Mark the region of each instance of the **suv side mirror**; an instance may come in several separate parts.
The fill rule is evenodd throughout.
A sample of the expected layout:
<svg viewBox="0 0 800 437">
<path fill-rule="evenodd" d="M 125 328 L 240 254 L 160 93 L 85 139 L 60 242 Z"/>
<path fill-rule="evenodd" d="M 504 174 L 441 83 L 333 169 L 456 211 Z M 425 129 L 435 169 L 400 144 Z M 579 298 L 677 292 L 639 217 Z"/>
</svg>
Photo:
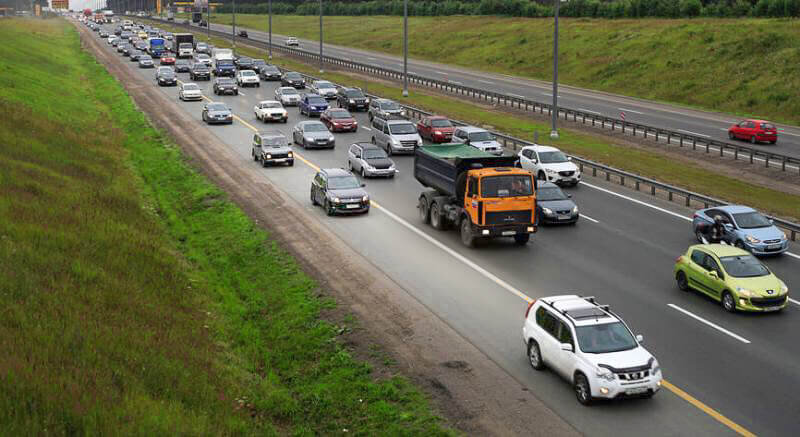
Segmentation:
<svg viewBox="0 0 800 437">
<path fill-rule="evenodd" d="M 644 339 L 643 335 L 639 334 L 635 337 L 637 342 L 642 343 L 643 343 Z"/>
<path fill-rule="evenodd" d="M 536 158 L 531 158 L 531 162 L 534 164 L 538 164 L 538 159 Z"/>
<path fill-rule="evenodd" d="M 572 352 L 574 351 L 573 348 L 572 344 L 566 343 L 561 343 L 560 345 L 560 349 L 564 351 Z"/>
</svg>

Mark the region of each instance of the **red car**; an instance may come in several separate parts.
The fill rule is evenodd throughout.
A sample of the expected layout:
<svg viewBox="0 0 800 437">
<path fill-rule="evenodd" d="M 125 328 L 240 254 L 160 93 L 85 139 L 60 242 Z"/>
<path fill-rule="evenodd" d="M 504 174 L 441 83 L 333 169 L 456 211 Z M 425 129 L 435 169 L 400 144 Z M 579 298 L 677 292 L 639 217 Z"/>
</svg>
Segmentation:
<svg viewBox="0 0 800 437">
<path fill-rule="evenodd" d="M 729 139 L 741 139 L 748 140 L 754 144 L 757 142 L 768 142 L 772 144 L 776 144 L 778 136 L 776 126 L 770 122 L 762 120 L 748 119 L 740 122 L 732 126 L 728 129 Z"/>
<path fill-rule="evenodd" d="M 174 65 L 176 61 L 175 57 L 170 56 L 160 57 L 160 64 L 163 65 Z"/>
<path fill-rule="evenodd" d="M 447 142 L 451 141 L 455 128 L 451 121 L 444 116 L 426 116 L 420 120 L 417 125 L 418 132 L 423 139 L 427 139 L 435 143 Z"/>
<path fill-rule="evenodd" d="M 326 125 L 331 132 L 351 131 L 355 132 L 358 128 L 357 120 L 345 109 L 339 108 L 330 108 L 322 113 L 320 116 L 320 121 Z"/>
</svg>

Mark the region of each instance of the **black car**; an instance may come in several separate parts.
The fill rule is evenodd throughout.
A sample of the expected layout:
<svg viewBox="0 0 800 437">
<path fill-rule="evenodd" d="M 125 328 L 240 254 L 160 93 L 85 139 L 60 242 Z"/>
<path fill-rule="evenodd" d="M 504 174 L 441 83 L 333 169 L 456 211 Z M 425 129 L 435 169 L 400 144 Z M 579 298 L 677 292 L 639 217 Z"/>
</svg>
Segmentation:
<svg viewBox="0 0 800 437">
<path fill-rule="evenodd" d="M 215 79 L 213 86 L 213 90 L 215 94 L 219 95 L 230 94 L 234 95 L 238 95 L 238 87 L 236 83 L 233 79 L 222 77 Z"/>
<path fill-rule="evenodd" d="M 207 27 L 207 22 L 205 20 L 201 20 L 198 25 L 201 27 Z M 187 23 L 185 24 L 188 24 L 188 19 L 187 21 L 186 19 Z"/>
<path fill-rule="evenodd" d="M 238 70 L 252 70 L 253 68 L 254 62 L 252 58 L 246 57 L 238 57 L 235 61 L 235 65 Z"/>
<path fill-rule="evenodd" d="M 261 59 L 254 59 L 253 62 L 251 69 L 257 73 L 260 73 L 261 69 L 267 65 L 268 65 L 265 60 Z"/>
<path fill-rule="evenodd" d="M 123 48 L 122 53 L 122 55 L 125 56 L 130 56 L 131 52 L 135 50 L 137 50 L 129 44 L 128 44 Z"/>
<path fill-rule="evenodd" d="M 338 107 L 350 110 L 368 110 L 369 99 L 365 96 L 361 90 L 357 88 L 347 88 L 343 87 L 338 89 L 336 97 Z"/>
<path fill-rule="evenodd" d="M 536 190 L 536 218 L 539 223 L 556 224 L 568 224 L 573 225 L 579 220 L 579 213 L 578 208 L 575 203 L 571 200 L 571 195 L 563 193 L 560 187 L 551 182 L 540 182 Z"/>
<path fill-rule="evenodd" d="M 211 72 L 210 68 L 206 65 L 202 63 L 195 63 L 190 66 L 189 72 L 191 80 L 196 80 L 201 79 L 206 80 L 210 80 L 211 76 Z"/>
<path fill-rule="evenodd" d="M 260 79 L 265 80 L 282 80 L 282 74 L 281 70 L 277 67 L 268 63 L 267 65 L 259 67 L 259 75 Z"/>
<path fill-rule="evenodd" d="M 135 43 L 134 42 L 134 47 L 138 50 L 146 50 L 147 48 L 147 43 L 143 42 L 144 41 L 139 41 Z"/>
<path fill-rule="evenodd" d="M 139 57 L 145 53 L 140 50 L 132 50 L 129 56 L 131 62 L 135 62 L 138 61 Z"/>
<path fill-rule="evenodd" d="M 159 67 L 155 75 L 155 79 L 159 86 L 177 86 L 177 77 L 174 71 L 171 67 Z"/>
<path fill-rule="evenodd" d="M 107 31 L 103 30 L 99 31 L 99 36 L 102 38 L 107 38 L 109 35 Z"/>
<path fill-rule="evenodd" d="M 370 206 L 369 196 L 363 186 L 353 174 L 346 170 L 337 168 L 320 169 L 315 176 L 311 185 L 311 201 L 313 205 L 321 205 L 329 216 L 339 213 L 368 213 Z"/>
<path fill-rule="evenodd" d="M 238 36 L 244 38 L 248 38 L 248 34 L 246 30 L 240 30 Z"/>
<path fill-rule="evenodd" d="M 305 88 L 305 80 L 303 76 L 299 73 L 295 72 L 288 72 L 283 74 L 281 78 L 281 84 L 284 86 L 291 86 L 295 88 L 300 89 Z"/>
<path fill-rule="evenodd" d="M 181 72 L 185 73 L 190 71 L 190 64 L 188 60 L 184 59 L 177 59 L 174 65 L 174 68 L 176 72 Z"/>
<path fill-rule="evenodd" d="M 233 120 L 233 115 L 230 109 L 225 104 L 217 102 L 210 102 L 205 104 L 203 109 L 202 116 L 203 121 L 208 124 L 217 123 L 221 123 L 232 124 Z"/>
</svg>

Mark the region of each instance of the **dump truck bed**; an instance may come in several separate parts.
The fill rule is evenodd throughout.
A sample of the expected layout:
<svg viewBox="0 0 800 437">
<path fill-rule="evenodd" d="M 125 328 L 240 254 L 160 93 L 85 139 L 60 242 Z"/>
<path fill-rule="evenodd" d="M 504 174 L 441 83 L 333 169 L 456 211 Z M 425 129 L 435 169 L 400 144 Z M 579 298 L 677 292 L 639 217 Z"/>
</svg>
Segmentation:
<svg viewBox="0 0 800 437">
<path fill-rule="evenodd" d="M 434 189 L 443 195 L 458 197 L 457 193 L 463 194 L 463 188 L 457 188 L 465 184 L 465 178 L 460 176 L 473 168 L 510 167 L 514 167 L 517 158 L 513 156 L 495 156 L 468 145 L 460 144 L 444 144 L 418 147 L 415 151 L 414 176 L 423 186 Z"/>
</svg>

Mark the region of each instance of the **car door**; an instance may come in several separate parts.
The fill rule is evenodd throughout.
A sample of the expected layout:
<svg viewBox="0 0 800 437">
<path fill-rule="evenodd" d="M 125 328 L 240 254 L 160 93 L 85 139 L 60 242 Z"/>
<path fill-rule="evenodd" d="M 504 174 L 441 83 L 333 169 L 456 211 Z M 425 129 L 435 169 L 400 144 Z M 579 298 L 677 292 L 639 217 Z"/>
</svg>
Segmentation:
<svg viewBox="0 0 800 437">
<path fill-rule="evenodd" d="M 318 203 L 324 206 L 324 202 L 326 198 L 327 184 L 327 180 L 326 175 L 320 173 L 320 177 L 318 193 Z"/>
<path fill-rule="evenodd" d="M 532 161 L 533 151 L 526 148 L 521 151 L 519 156 L 521 169 L 522 168 L 530 171 L 533 165 Z"/>
<path fill-rule="evenodd" d="M 259 157 L 259 159 L 262 155 L 262 150 L 261 137 L 257 134 L 255 134 L 253 138 L 253 153 L 254 155 Z"/>
<path fill-rule="evenodd" d="M 390 131 L 389 124 L 385 122 L 383 122 L 382 138 L 386 148 L 388 154 L 390 152 L 391 144 L 391 136 Z"/>
<path fill-rule="evenodd" d="M 419 135 L 423 138 L 428 138 L 428 130 L 427 123 L 429 122 L 427 118 L 424 118 L 417 123 L 417 128 Z"/>
<path fill-rule="evenodd" d="M 537 340 L 538 340 L 540 350 L 543 361 L 555 371 L 560 373 L 558 366 L 558 356 L 557 352 L 560 348 L 557 337 L 558 335 L 558 320 L 549 310 L 542 306 L 537 311 L 537 324 L 541 330 Z"/>
<path fill-rule="evenodd" d="M 556 351 L 556 355 L 557 367 L 564 378 L 571 379 L 574 371 L 575 363 L 575 358 L 574 353 L 575 347 L 574 336 L 571 329 L 571 325 L 563 320 L 559 319 L 558 324 L 559 329 L 558 334 L 558 347 Z M 573 351 L 561 350 L 561 344 L 568 344 L 572 345 Z"/>
<path fill-rule="evenodd" d="M 707 271 L 704 266 L 706 254 L 704 251 L 695 248 L 690 255 L 690 261 L 688 264 L 688 269 L 686 272 L 688 282 L 691 287 L 700 291 L 705 292 L 706 283 L 703 280 L 707 273 Z"/>
<path fill-rule="evenodd" d="M 724 274 L 721 269 L 717 260 L 710 254 L 706 253 L 702 265 L 706 273 L 699 278 L 699 279 L 702 284 L 701 291 L 718 300 L 721 298 L 721 292 L 725 289 L 724 278 Z M 710 272 L 716 272 L 717 277 L 715 278 Z"/>
</svg>

